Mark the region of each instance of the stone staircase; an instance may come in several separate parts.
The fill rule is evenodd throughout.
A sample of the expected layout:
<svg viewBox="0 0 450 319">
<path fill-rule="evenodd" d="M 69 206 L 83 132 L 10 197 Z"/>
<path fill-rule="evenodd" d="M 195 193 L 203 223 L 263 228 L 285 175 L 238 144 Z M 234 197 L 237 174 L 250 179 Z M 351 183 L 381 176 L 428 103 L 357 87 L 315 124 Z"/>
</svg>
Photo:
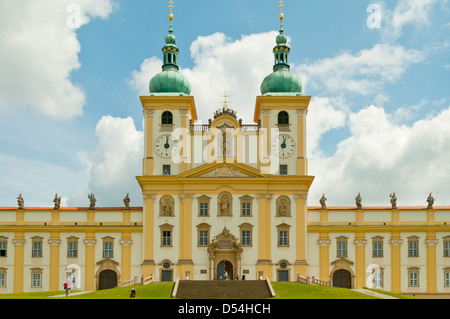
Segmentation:
<svg viewBox="0 0 450 319">
<path fill-rule="evenodd" d="M 175 298 L 184 299 L 266 299 L 272 297 L 270 288 L 268 286 L 269 283 L 265 280 L 251 280 L 237 281 L 233 280 L 227 281 L 204 281 L 184 280 L 180 280 L 176 288 L 176 293 Z"/>
</svg>

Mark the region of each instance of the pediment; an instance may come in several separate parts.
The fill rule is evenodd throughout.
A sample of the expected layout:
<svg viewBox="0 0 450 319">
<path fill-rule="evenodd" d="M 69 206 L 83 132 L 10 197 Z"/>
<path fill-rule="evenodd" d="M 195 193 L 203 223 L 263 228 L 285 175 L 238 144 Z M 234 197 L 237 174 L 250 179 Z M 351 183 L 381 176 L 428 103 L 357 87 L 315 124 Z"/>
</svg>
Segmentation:
<svg viewBox="0 0 450 319">
<path fill-rule="evenodd" d="M 188 178 L 215 178 L 219 177 L 224 178 L 244 178 L 265 177 L 269 175 L 262 174 L 259 170 L 245 164 L 237 163 L 214 163 L 212 164 L 206 164 L 188 171 L 179 175 L 179 177 Z"/>
</svg>

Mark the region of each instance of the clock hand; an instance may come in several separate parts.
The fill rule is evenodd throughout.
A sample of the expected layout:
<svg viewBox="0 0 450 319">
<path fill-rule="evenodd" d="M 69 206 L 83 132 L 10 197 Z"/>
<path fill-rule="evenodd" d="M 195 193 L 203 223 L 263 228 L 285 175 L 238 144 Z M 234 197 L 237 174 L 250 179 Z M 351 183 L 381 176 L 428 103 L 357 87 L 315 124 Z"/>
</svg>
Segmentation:
<svg viewBox="0 0 450 319">
<path fill-rule="evenodd" d="M 170 147 L 168 140 L 168 136 L 166 136 L 166 142 L 164 146 L 166 150 L 167 149 Z"/>
<path fill-rule="evenodd" d="M 283 140 L 283 144 L 282 142 L 281 146 L 283 149 L 286 148 L 286 136 L 284 136 Z"/>
</svg>

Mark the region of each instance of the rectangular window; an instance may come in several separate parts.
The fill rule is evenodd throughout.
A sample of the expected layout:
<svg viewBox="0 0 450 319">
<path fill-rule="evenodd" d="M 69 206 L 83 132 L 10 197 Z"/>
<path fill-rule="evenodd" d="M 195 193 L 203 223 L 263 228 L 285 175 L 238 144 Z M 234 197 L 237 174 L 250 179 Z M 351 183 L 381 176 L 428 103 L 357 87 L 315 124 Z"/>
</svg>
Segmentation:
<svg viewBox="0 0 450 319">
<path fill-rule="evenodd" d="M 6 287 L 6 274 L 5 272 L 1 272 L 0 275 L 0 287 Z"/>
<path fill-rule="evenodd" d="M 163 175 L 168 176 L 166 175 L 171 175 L 171 166 L 169 165 L 163 165 Z"/>
<path fill-rule="evenodd" d="M 280 167 L 279 171 L 280 175 L 288 175 L 288 165 L 280 165 Z"/>
<path fill-rule="evenodd" d="M 343 241 L 338 241 L 337 244 L 337 257 L 341 258 L 342 257 L 347 257 L 347 242 Z"/>
<path fill-rule="evenodd" d="M 251 246 L 251 232 L 249 230 L 245 230 L 241 232 L 241 242 L 242 246 Z"/>
<path fill-rule="evenodd" d="M 444 257 L 450 257 L 450 241 L 444 241 Z"/>
<path fill-rule="evenodd" d="M 199 231 L 199 246 L 208 246 L 209 244 L 208 239 L 208 231 Z"/>
<path fill-rule="evenodd" d="M 42 242 L 40 241 L 34 241 L 32 244 L 32 257 L 42 257 Z"/>
<path fill-rule="evenodd" d="M 103 245 L 103 258 L 113 258 L 113 242 L 104 242 Z"/>
<path fill-rule="evenodd" d="M 418 251 L 418 242 L 416 241 L 409 241 L 409 245 L 408 254 L 409 257 L 417 257 L 419 256 Z"/>
<path fill-rule="evenodd" d="M 251 206 L 249 202 L 242 202 L 241 207 L 241 211 L 242 209 L 241 214 L 243 216 L 251 216 L 250 206 Z"/>
<path fill-rule="evenodd" d="M 412 287 L 418 287 L 418 273 L 416 272 L 410 272 L 409 275 L 409 286 Z"/>
<path fill-rule="evenodd" d="M 279 231 L 279 246 L 288 246 L 288 231 Z"/>
<path fill-rule="evenodd" d="M 383 274 L 380 272 L 376 272 L 373 274 L 374 288 L 380 288 L 384 285 L 381 284 L 383 283 L 382 276 Z"/>
<path fill-rule="evenodd" d="M 445 287 L 450 287 L 450 272 L 446 272 L 445 275 Z"/>
<path fill-rule="evenodd" d="M 77 258 L 77 249 L 78 243 L 76 242 L 68 242 L 68 258 Z"/>
<path fill-rule="evenodd" d="M 378 241 L 374 242 L 373 243 L 373 257 L 383 257 L 383 255 L 382 242 Z"/>
<path fill-rule="evenodd" d="M 162 238 L 162 246 L 171 246 L 171 231 L 163 231 Z"/>
<path fill-rule="evenodd" d="M 40 288 L 41 286 L 41 273 L 33 273 L 32 276 L 32 287 L 35 288 Z"/>
<path fill-rule="evenodd" d="M 209 216 L 209 207 L 208 203 L 204 202 L 202 203 L 200 203 L 200 216 Z"/>
<path fill-rule="evenodd" d="M 6 257 L 6 251 L 7 245 L 6 241 L 2 241 L 1 243 L 0 241 L 0 257 Z"/>
</svg>

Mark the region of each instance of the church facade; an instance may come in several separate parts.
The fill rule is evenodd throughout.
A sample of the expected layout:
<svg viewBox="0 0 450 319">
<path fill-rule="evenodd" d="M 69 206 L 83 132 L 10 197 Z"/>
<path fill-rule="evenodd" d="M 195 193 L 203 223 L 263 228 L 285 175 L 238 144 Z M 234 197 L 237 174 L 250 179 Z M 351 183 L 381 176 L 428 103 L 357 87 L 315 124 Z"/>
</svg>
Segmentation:
<svg viewBox="0 0 450 319">
<path fill-rule="evenodd" d="M 303 95 L 301 80 L 291 72 L 288 61 L 290 50 L 283 28 L 275 39 L 273 72 L 261 83 L 261 95 L 256 97 L 253 123 L 246 125 L 226 103 L 213 114 L 207 124 L 198 124 L 196 107 L 189 82 L 178 70 L 178 49 L 171 25 L 163 50 L 163 70 L 150 80 L 149 95 L 140 97 L 144 116 L 144 156 L 141 175 L 136 178 L 142 190 L 143 207 L 130 207 L 126 197 L 123 208 L 95 207 L 95 197 L 90 195 L 91 207 L 61 208 L 56 195 L 53 208 L 26 208 L 20 195 L 17 207 L 0 207 L 0 293 L 59 290 L 68 277 L 77 289 L 88 291 L 109 288 L 134 278 L 151 278 L 155 281 L 173 281 L 177 278 L 190 280 L 261 279 L 276 281 L 296 281 L 300 277 L 312 276 L 340 287 L 353 288 L 372 286 L 393 292 L 412 293 L 450 293 L 450 207 L 435 207 L 431 196 L 427 207 L 397 207 L 394 193 L 389 207 L 365 207 L 358 196 L 354 207 L 327 207 L 325 195 L 320 202 L 320 206 L 308 206 L 308 191 L 314 180 L 309 174 L 306 150 L 306 120 L 311 97 Z"/>
</svg>

